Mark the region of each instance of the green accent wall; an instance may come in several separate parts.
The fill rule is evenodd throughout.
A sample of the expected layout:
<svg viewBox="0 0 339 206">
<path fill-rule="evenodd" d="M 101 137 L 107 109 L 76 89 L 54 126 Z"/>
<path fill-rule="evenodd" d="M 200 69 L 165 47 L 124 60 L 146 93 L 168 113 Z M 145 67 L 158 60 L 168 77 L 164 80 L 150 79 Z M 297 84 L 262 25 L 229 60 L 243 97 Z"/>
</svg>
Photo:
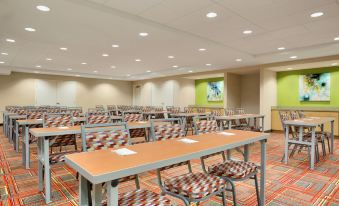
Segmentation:
<svg viewBox="0 0 339 206">
<path fill-rule="evenodd" d="M 195 105 L 200 106 L 224 106 L 223 101 L 213 102 L 211 102 L 207 101 L 207 83 L 210 82 L 222 81 L 225 79 L 222 77 L 218 77 L 220 78 L 215 78 L 203 79 L 195 80 Z"/>
<path fill-rule="evenodd" d="M 339 67 L 329 67 L 327 68 L 319 68 L 303 70 L 280 72 L 277 73 L 277 90 L 278 88 L 277 94 L 278 106 L 289 106 L 322 107 L 339 107 Z M 299 75 L 317 73 L 323 73 L 328 71 L 331 75 L 331 82 L 330 101 L 306 102 L 299 101 Z"/>
</svg>

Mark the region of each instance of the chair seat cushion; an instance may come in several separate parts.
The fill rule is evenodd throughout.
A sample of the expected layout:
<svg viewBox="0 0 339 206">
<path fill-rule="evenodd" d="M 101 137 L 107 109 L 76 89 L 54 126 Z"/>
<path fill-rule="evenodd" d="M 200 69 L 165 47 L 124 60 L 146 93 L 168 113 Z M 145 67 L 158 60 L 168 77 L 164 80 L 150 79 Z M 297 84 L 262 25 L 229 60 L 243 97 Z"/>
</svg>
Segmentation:
<svg viewBox="0 0 339 206">
<path fill-rule="evenodd" d="M 76 153 L 80 152 L 78 151 L 67 151 L 65 152 L 50 154 L 50 159 L 49 157 L 50 164 L 54 164 L 62 162 L 66 161 L 65 160 L 65 155 Z"/>
<path fill-rule="evenodd" d="M 251 162 L 238 161 L 230 160 L 225 161 L 225 162 L 213 165 L 208 168 L 208 173 L 211 174 L 221 177 L 226 177 L 235 179 L 239 179 L 243 178 L 252 173 L 257 172 L 258 167 L 253 163 Z"/>
<path fill-rule="evenodd" d="M 121 206 L 169 206 L 171 205 L 171 201 L 163 195 L 158 194 L 148 190 L 140 189 L 120 194 L 119 196 L 118 205 Z M 103 203 L 102 205 L 107 205 L 107 198 Z"/>
<path fill-rule="evenodd" d="M 202 173 L 189 173 L 186 174 L 170 178 L 164 181 L 164 188 L 168 191 L 173 193 L 178 194 L 191 199 L 200 199 L 209 195 L 213 193 L 225 189 L 225 180 L 213 175 Z"/>
</svg>

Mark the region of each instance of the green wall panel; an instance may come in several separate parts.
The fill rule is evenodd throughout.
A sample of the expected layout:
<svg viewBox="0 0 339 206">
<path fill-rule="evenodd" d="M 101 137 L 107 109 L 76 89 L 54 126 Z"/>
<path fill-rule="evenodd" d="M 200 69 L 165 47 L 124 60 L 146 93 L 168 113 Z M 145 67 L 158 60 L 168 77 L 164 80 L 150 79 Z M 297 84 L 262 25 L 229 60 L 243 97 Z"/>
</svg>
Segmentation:
<svg viewBox="0 0 339 206">
<path fill-rule="evenodd" d="M 277 90 L 278 96 L 278 106 L 303 106 L 308 107 L 306 106 L 315 107 L 339 107 L 339 67 L 330 67 L 326 68 L 320 68 L 303 70 L 280 72 L 277 73 L 277 84 L 278 92 Z M 299 75 L 306 74 L 319 73 L 323 73 L 326 72 L 331 72 L 331 94 L 330 101 L 309 102 L 305 102 L 299 101 Z"/>
<path fill-rule="evenodd" d="M 211 102 L 207 101 L 207 83 L 210 82 L 222 81 L 225 79 L 222 77 L 218 78 L 203 79 L 195 80 L 195 105 L 202 106 L 208 106 L 206 105 L 213 106 L 223 106 L 223 101 L 213 102 Z"/>
</svg>

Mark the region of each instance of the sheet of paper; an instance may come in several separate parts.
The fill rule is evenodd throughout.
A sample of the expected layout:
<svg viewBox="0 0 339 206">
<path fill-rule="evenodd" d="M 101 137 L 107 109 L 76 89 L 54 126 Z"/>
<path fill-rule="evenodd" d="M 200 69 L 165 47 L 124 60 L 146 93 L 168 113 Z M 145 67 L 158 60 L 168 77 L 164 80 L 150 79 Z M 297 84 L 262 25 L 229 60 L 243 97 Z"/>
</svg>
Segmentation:
<svg viewBox="0 0 339 206">
<path fill-rule="evenodd" d="M 69 129 L 69 127 L 64 126 L 62 127 L 57 127 L 60 129 Z"/>
<path fill-rule="evenodd" d="M 179 139 L 178 141 L 183 142 L 189 144 L 195 143 L 198 142 L 198 141 L 187 138 L 181 138 L 183 139 Z"/>
<path fill-rule="evenodd" d="M 234 133 L 224 132 L 220 132 L 219 134 L 227 136 L 229 136 L 236 135 Z"/>
<path fill-rule="evenodd" d="M 130 155 L 137 154 L 137 152 L 130 150 L 126 148 L 123 148 L 115 150 L 112 151 L 119 155 L 125 156 L 126 155 Z"/>
<path fill-rule="evenodd" d="M 41 121 L 44 119 L 37 119 L 35 120 Z"/>
</svg>

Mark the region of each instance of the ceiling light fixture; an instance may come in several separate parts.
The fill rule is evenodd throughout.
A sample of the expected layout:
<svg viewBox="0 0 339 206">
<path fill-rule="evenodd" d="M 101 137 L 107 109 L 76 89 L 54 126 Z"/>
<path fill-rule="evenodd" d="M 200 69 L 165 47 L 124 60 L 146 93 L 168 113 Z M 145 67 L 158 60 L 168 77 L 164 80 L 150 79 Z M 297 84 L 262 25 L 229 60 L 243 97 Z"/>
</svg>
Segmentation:
<svg viewBox="0 0 339 206">
<path fill-rule="evenodd" d="M 241 62 L 242 60 L 243 59 L 239 58 L 235 60 L 238 62 Z"/>
<path fill-rule="evenodd" d="M 35 67 L 37 68 L 41 68 L 41 65 L 36 65 Z"/>
<path fill-rule="evenodd" d="M 108 57 L 109 55 L 105 53 L 101 55 L 104 57 Z"/>
<path fill-rule="evenodd" d="M 290 59 L 294 59 L 298 58 L 298 56 L 290 56 Z"/>
<path fill-rule="evenodd" d="M 4 52 L 0 53 L 3 55 L 6 55 L 7 57 L 8 53 Z"/>
<path fill-rule="evenodd" d="M 71 71 L 73 69 L 71 68 L 67 68 L 68 71 Z"/>
<path fill-rule="evenodd" d="M 85 62 L 80 63 L 83 65 L 84 65 L 88 64 Z"/>
<path fill-rule="evenodd" d="M 211 66 L 211 64 L 209 63 L 207 63 L 206 66 Z"/>
<path fill-rule="evenodd" d="M 12 43 L 17 42 L 13 39 L 7 38 L 6 41 Z"/>
<path fill-rule="evenodd" d="M 25 28 L 25 30 L 31 32 L 35 32 L 37 30 L 35 29 L 30 27 L 26 27 L 28 28 Z"/>
<path fill-rule="evenodd" d="M 141 32 L 140 31 L 139 36 L 144 37 L 148 36 L 149 34 L 146 32 Z"/>
<path fill-rule="evenodd" d="M 278 47 L 280 48 L 276 48 L 281 51 L 281 50 L 285 50 L 287 48 L 283 47 Z"/>
<path fill-rule="evenodd" d="M 168 58 L 172 59 L 176 57 L 173 56 L 168 56 Z"/>
<path fill-rule="evenodd" d="M 67 51 L 68 49 L 69 48 L 63 47 L 61 47 L 60 50 Z"/>
<path fill-rule="evenodd" d="M 46 58 L 47 61 L 52 61 L 52 58 Z"/>
<path fill-rule="evenodd" d="M 136 62 L 140 62 L 142 60 L 140 59 L 135 59 Z"/>
<path fill-rule="evenodd" d="M 194 71 L 190 70 L 187 72 L 191 73 Z"/>
<path fill-rule="evenodd" d="M 129 77 L 132 75 L 128 74 L 125 76 Z"/>
<path fill-rule="evenodd" d="M 204 48 L 199 48 L 199 51 L 206 51 L 206 49 Z"/>
<path fill-rule="evenodd" d="M 41 73 L 38 71 L 34 71 L 34 73 Z"/>
<path fill-rule="evenodd" d="M 4 64 L 6 62 L 0 61 L 0 64 Z"/>
<path fill-rule="evenodd" d="M 288 70 L 290 70 L 294 69 L 290 67 L 288 68 L 286 69 Z"/>
<path fill-rule="evenodd" d="M 213 18 L 217 17 L 217 13 L 213 12 L 210 12 L 206 14 L 206 17 L 209 18 Z"/>
<path fill-rule="evenodd" d="M 99 71 L 95 70 L 92 72 L 96 73 Z"/>
<path fill-rule="evenodd" d="M 330 65 L 334 66 L 337 66 L 338 64 L 338 62 L 333 63 Z"/>
<path fill-rule="evenodd" d="M 246 30 L 242 32 L 244 33 L 242 34 L 250 34 L 254 32 L 251 30 Z"/>
<path fill-rule="evenodd" d="M 75 75 L 76 77 L 80 77 L 80 75 Z"/>
<path fill-rule="evenodd" d="M 120 46 L 116 44 L 113 44 L 112 47 L 114 48 L 118 48 Z"/>
<path fill-rule="evenodd" d="M 42 5 L 39 5 L 35 7 L 37 8 L 37 9 L 41 11 L 46 12 L 50 11 L 50 8 L 46 6 Z"/>
<path fill-rule="evenodd" d="M 178 67 L 177 65 L 175 65 L 171 67 L 175 68 L 179 68 Z"/>
<path fill-rule="evenodd" d="M 113 65 L 112 64 L 111 68 L 114 69 L 117 67 Z"/>
<path fill-rule="evenodd" d="M 324 15 L 324 13 L 322 12 L 316 12 L 314 13 L 313 13 L 309 16 L 313 18 L 319 17 Z"/>
<path fill-rule="evenodd" d="M 145 71 L 148 73 L 149 73 L 152 71 L 150 70 Z"/>
<path fill-rule="evenodd" d="M 335 37 L 334 40 L 335 41 L 339 41 L 339 37 Z"/>
</svg>

